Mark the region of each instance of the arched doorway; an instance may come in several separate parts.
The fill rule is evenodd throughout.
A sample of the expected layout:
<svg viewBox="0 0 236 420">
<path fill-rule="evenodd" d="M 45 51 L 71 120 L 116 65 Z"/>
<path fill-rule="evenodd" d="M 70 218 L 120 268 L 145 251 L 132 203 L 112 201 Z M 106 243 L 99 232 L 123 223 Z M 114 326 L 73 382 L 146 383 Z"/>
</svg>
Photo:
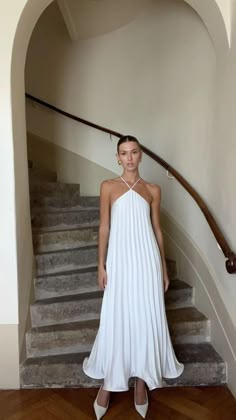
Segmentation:
<svg viewBox="0 0 236 420">
<path fill-rule="evenodd" d="M 3 224 L 0 235 L 1 262 L 0 267 L 1 288 L 0 317 L 1 328 L 4 325 L 4 343 L 3 356 L 1 362 L 2 378 L 8 378 L 8 382 L 0 383 L 0 387 L 14 388 L 19 386 L 19 353 L 22 346 L 27 316 L 33 265 L 33 255 L 32 250 L 27 167 L 24 80 L 24 70 L 26 53 L 30 37 L 37 20 L 46 8 L 54 0 L 44 0 L 40 2 L 33 0 L 20 0 L 14 7 L 14 15 L 10 11 L 10 7 L 7 3 L 2 6 L 1 23 L 2 56 L 1 77 L 4 87 L 1 99 L 0 131 L 3 144 L 0 159 L 0 193 L 3 198 L 0 213 Z M 200 1 L 186 0 L 199 14 L 207 27 L 210 34 L 215 43 L 216 49 L 229 46 L 229 32 L 227 28 L 227 20 L 219 6 L 222 2 L 214 0 Z M 204 7 L 199 7 L 204 3 L 208 5 Z"/>
</svg>

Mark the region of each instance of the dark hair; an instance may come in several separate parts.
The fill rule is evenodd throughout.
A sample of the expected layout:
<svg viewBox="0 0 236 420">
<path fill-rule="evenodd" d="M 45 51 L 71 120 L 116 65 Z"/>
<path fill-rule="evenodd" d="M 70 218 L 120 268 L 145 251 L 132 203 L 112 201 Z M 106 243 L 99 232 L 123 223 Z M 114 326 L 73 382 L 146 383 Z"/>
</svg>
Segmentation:
<svg viewBox="0 0 236 420">
<path fill-rule="evenodd" d="M 137 138 L 133 136 L 129 135 L 125 135 L 123 136 L 119 139 L 119 140 L 117 144 L 117 152 L 119 152 L 119 146 L 124 143 L 127 142 L 133 142 L 137 143 L 137 144 L 141 149 L 141 146 Z"/>
</svg>

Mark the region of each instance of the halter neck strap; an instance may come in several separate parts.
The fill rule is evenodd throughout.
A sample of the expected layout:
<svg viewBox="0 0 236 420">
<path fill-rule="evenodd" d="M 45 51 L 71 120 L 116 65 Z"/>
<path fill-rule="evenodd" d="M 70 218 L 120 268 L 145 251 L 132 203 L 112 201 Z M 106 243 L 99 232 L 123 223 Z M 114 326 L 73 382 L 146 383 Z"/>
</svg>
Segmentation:
<svg viewBox="0 0 236 420">
<path fill-rule="evenodd" d="M 129 185 L 121 175 L 120 177 L 130 190 L 132 190 L 135 186 L 141 179 L 141 177 L 130 187 Z"/>
</svg>

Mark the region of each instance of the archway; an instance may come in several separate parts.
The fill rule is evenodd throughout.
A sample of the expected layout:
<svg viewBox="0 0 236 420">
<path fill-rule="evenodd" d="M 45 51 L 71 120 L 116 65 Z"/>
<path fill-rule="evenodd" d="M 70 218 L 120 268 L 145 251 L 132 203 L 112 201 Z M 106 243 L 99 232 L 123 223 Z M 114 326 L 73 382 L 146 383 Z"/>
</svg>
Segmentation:
<svg viewBox="0 0 236 420">
<path fill-rule="evenodd" d="M 6 2 L 2 5 L 2 11 L 0 19 L 1 46 L 2 64 L 0 71 L 1 80 L 4 87 L 0 101 L 1 106 L 0 121 L 0 133 L 3 144 L 0 157 L 0 194 L 4 199 L 1 204 L 0 215 L 3 226 L 0 233 L 0 276 L 1 280 L 0 307 L 0 328 L 5 327 L 2 331 L 4 335 L 1 363 L 2 378 L 8 382 L 0 383 L 0 387 L 14 388 L 19 387 L 19 353 L 23 340 L 27 316 L 33 265 L 33 256 L 31 238 L 27 166 L 24 88 L 24 70 L 26 53 L 30 37 L 37 20 L 46 8 L 54 0 L 19 0 L 14 6 L 14 14 L 10 9 L 11 5 Z M 229 25 L 227 9 L 222 7 L 222 0 L 184 0 L 196 10 L 207 27 L 216 49 L 229 48 Z M 19 305 L 18 302 L 18 289 L 19 291 Z"/>
<path fill-rule="evenodd" d="M 222 52 L 229 47 L 231 42 L 230 25 L 230 0 L 221 1 L 219 0 L 185 0 L 199 15 L 206 27 L 212 40 L 217 53 Z"/>
</svg>

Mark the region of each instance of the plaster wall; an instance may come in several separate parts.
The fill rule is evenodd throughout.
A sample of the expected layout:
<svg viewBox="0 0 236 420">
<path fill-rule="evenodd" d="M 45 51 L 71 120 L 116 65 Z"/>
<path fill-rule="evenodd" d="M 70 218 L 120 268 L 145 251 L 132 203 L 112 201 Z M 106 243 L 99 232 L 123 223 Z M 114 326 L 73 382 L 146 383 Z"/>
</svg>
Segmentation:
<svg viewBox="0 0 236 420">
<path fill-rule="evenodd" d="M 92 196 L 99 195 L 100 187 L 101 182 L 105 179 L 114 178 L 116 174 L 95 163 L 61 147 L 55 144 L 28 133 L 27 137 L 28 151 L 28 156 L 33 162 L 33 166 L 37 166 L 40 168 L 56 172 L 57 174 L 58 181 L 69 183 L 80 183 L 80 194 L 83 196 Z"/>
<path fill-rule="evenodd" d="M 18 325 L 14 324 L 0 324 L 0 350 L 1 348 L 0 357 L 0 389 L 15 389 L 19 388 L 19 364 L 18 341 Z"/>
</svg>

